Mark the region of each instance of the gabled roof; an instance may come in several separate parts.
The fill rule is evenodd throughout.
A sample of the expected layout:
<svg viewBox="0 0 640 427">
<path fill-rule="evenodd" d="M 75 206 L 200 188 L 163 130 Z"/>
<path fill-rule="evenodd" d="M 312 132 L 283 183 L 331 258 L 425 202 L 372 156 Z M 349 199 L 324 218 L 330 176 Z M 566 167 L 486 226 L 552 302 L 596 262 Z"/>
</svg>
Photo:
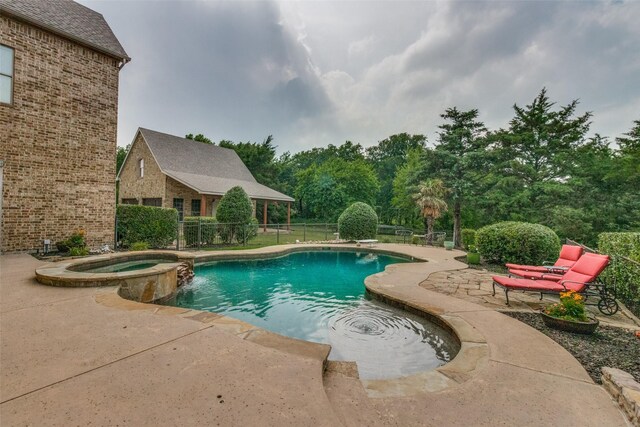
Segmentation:
<svg viewBox="0 0 640 427">
<path fill-rule="evenodd" d="M 71 0 L 0 0 L 0 12 L 27 22 L 99 51 L 127 62 L 130 59 L 107 23 L 101 14 Z"/>
<path fill-rule="evenodd" d="M 295 201 L 291 197 L 258 183 L 249 170 L 234 150 L 171 135 L 139 127 L 138 131 L 143 137 L 162 172 L 166 175 L 202 194 L 223 195 L 234 186 L 241 186 L 251 198 L 278 201 Z"/>
</svg>

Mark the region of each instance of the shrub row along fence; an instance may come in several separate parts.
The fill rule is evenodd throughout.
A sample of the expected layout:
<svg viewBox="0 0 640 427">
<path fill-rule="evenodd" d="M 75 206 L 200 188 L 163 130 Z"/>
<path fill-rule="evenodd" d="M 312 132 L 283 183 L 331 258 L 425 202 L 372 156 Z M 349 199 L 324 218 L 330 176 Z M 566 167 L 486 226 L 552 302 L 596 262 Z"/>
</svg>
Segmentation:
<svg viewBox="0 0 640 427">
<path fill-rule="evenodd" d="M 337 241 L 341 239 L 338 230 L 338 223 L 294 223 L 289 225 L 276 223 L 264 225 L 255 222 L 249 225 L 216 223 L 213 218 L 204 218 L 198 219 L 191 219 L 180 222 L 178 226 L 180 239 L 175 246 L 180 250 L 234 247 L 257 247 L 273 245 Z M 427 240 L 426 236 L 418 231 L 400 227 L 381 225 L 378 229 L 375 239 L 382 243 L 402 243 L 425 244 Z M 442 246 L 446 237 L 446 232 L 435 232 L 432 240 L 434 245 Z"/>
<path fill-rule="evenodd" d="M 640 233 L 603 233 L 599 235 L 598 250 L 593 249 L 567 238 L 567 244 L 580 246 L 589 252 L 608 254 L 611 258 L 611 263 L 600 276 L 601 280 L 608 286 L 615 290 L 616 298 L 623 302 L 636 316 L 640 316 Z"/>
<path fill-rule="evenodd" d="M 282 244 L 292 244 L 306 242 L 321 242 L 334 241 L 340 239 L 337 223 L 295 223 L 290 225 L 282 224 L 260 224 L 254 219 L 250 224 L 220 223 L 210 217 L 186 217 L 179 222 L 176 210 L 132 205 L 120 205 L 118 209 L 116 224 L 116 247 L 120 249 L 129 249 L 141 242 L 147 243 L 147 247 L 160 249 L 189 250 L 215 248 L 225 249 L 257 247 Z M 435 232 L 431 239 L 420 230 L 414 230 L 399 226 L 379 225 L 375 239 L 382 243 L 426 244 L 428 242 L 436 246 L 443 246 L 447 236 L 445 232 Z"/>
</svg>

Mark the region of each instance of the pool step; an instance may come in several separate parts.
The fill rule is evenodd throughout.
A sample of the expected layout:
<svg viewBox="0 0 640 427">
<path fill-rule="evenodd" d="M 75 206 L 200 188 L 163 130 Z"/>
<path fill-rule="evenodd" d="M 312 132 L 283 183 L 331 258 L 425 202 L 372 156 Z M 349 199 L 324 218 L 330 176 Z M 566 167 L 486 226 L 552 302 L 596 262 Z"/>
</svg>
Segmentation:
<svg viewBox="0 0 640 427">
<path fill-rule="evenodd" d="M 341 362 L 329 361 L 324 376 L 324 387 L 328 398 L 336 414 L 345 426 L 384 426 L 393 425 L 393 418 L 388 415 L 380 413 L 371 402 L 358 377 L 356 364 L 353 362 Z"/>
</svg>

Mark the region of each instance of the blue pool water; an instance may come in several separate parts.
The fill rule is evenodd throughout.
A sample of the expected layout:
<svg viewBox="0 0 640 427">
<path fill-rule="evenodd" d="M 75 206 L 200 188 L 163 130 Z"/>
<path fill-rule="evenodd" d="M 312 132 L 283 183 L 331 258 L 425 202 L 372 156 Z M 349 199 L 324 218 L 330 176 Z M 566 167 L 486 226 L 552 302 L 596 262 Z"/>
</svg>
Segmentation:
<svg viewBox="0 0 640 427">
<path fill-rule="evenodd" d="M 274 259 L 238 261 L 222 261 L 196 267 L 194 280 L 179 291 L 174 304 L 178 306 L 210 311 L 226 315 L 282 335 L 332 345 L 330 359 L 356 361 L 361 378 L 389 378 L 402 376 L 440 366 L 450 360 L 457 351 L 457 344 L 446 331 L 422 318 L 371 300 L 365 293 L 364 280 L 367 276 L 384 270 L 387 265 L 407 261 L 396 257 L 360 252 L 318 251 L 295 253 Z"/>
</svg>

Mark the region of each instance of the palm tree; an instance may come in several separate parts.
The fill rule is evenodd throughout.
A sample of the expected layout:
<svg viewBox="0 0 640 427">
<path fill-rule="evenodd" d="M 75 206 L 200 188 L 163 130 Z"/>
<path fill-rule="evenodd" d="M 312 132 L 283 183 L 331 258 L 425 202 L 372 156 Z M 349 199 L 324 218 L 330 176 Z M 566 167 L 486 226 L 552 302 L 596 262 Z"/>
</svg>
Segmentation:
<svg viewBox="0 0 640 427">
<path fill-rule="evenodd" d="M 448 206 L 444 198 L 448 191 L 441 179 L 431 179 L 421 182 L 418 186 L 418 192 L 413 194 L 413 198 L 418 206 L 423 217 L 428 244 L 433 244 L 433 223 L 434 219 L 439 218 L 443 212 L 447 210 Z"/>
</svg>

